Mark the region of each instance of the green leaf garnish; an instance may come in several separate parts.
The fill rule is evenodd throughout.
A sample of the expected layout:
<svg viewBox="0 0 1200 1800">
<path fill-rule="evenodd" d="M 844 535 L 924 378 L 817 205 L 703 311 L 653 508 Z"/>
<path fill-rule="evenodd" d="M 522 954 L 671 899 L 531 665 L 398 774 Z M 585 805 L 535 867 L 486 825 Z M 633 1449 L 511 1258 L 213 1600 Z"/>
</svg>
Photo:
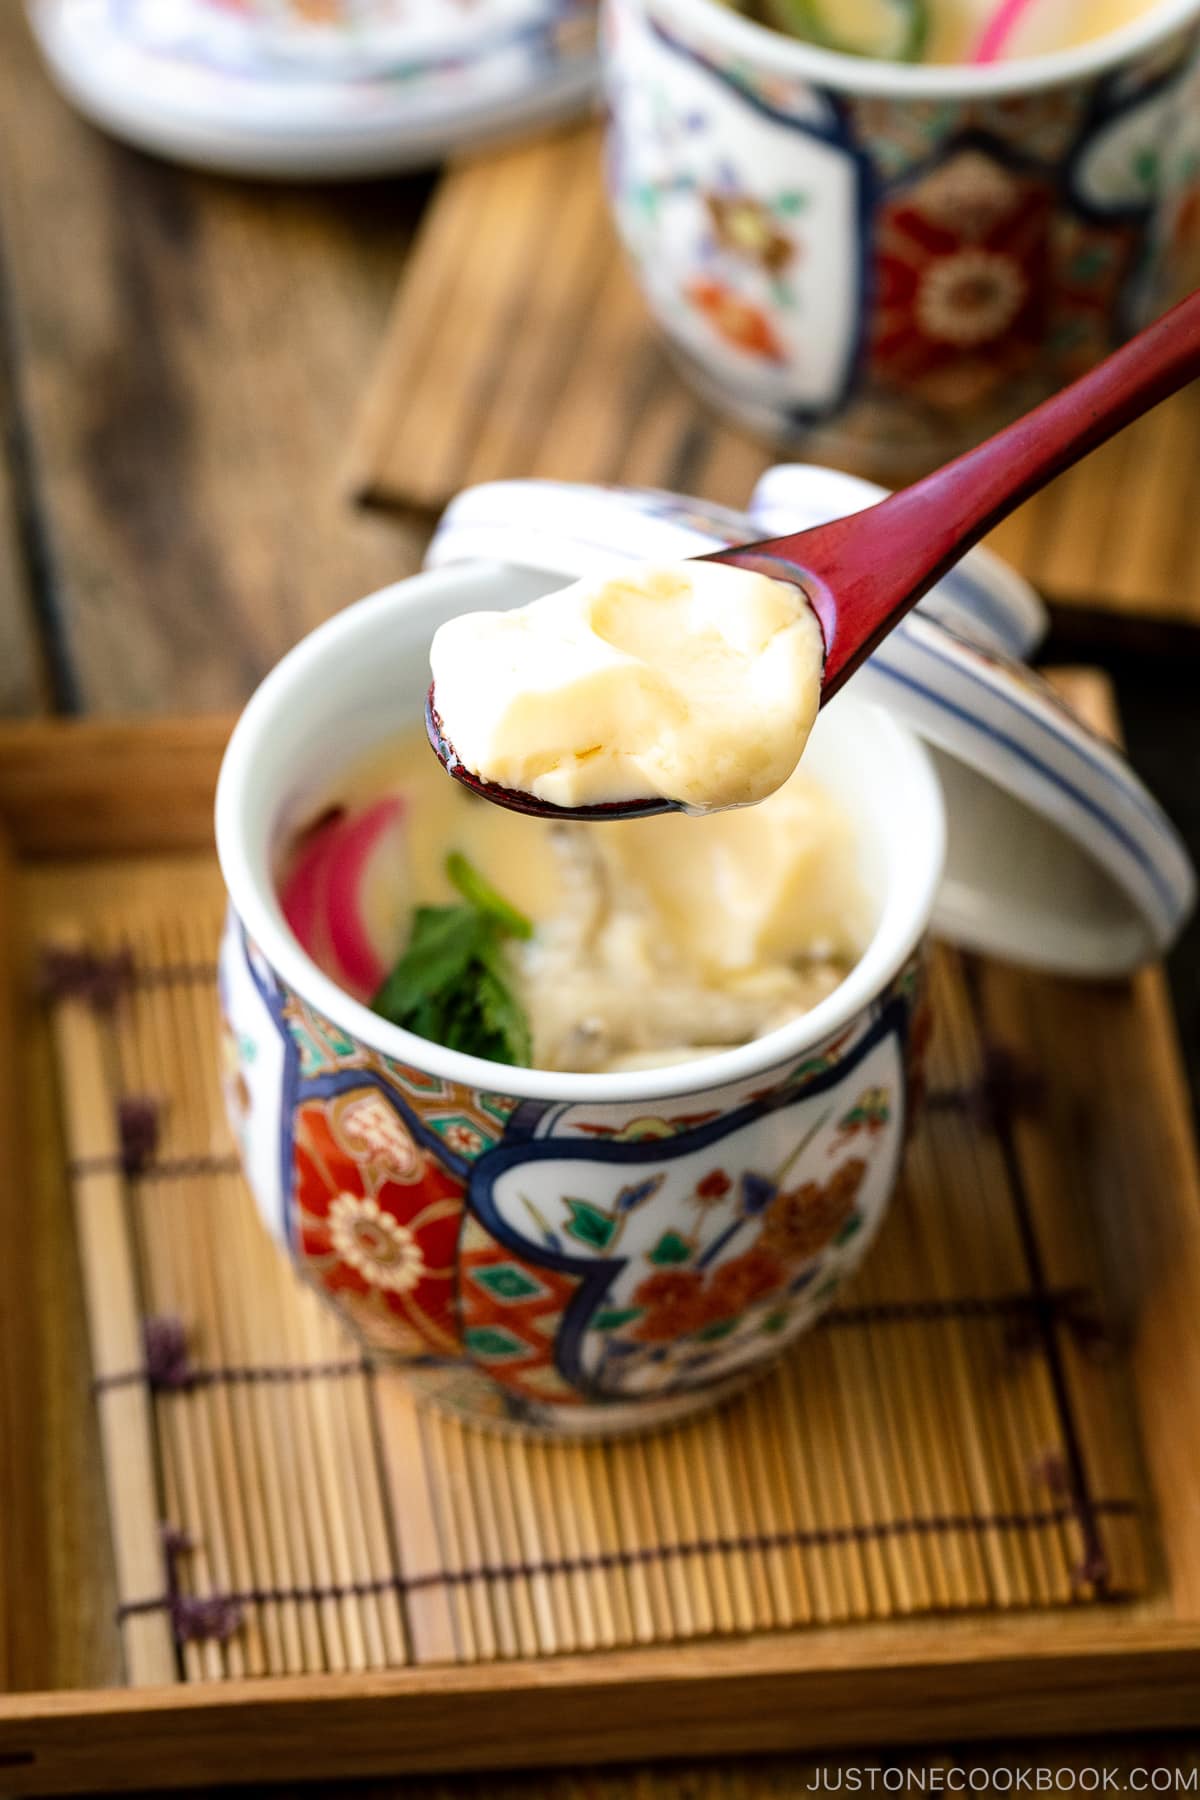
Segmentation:
<svg viewBox="0 0 1200 1800">
<path fill-rule="evenodd" d="M 493 918 L 509 935 L 522 939 L 531 938 L 533 931 L 532 921 L 497 892 L 481 873 L 457 850 L 447 857 L 446 872 L 452 884 L 473 907 Z"/>
<path fill-rule="evenodd" d="M 927 38 L 929 21 L 926 0 L 761 0 L 764 20 L 779 31 L 843 53 L 907 62 L 921 60 Z"/>
<path fill-rule="evenodd" d="M 528 1066 L 533 1055 L 529 1022 L 514 992 L 512 974 L 504 949 L 506 938 L 531 936 L 533 923 L 501 897 L 468 861 L 456 853 L 447 862 L 447 874 L 466 899 L 467 904 L 416 908 L 408 946 L 371 1003 L 380 1016 L 435 1043 L 507 1065 Z"/>
</svg>

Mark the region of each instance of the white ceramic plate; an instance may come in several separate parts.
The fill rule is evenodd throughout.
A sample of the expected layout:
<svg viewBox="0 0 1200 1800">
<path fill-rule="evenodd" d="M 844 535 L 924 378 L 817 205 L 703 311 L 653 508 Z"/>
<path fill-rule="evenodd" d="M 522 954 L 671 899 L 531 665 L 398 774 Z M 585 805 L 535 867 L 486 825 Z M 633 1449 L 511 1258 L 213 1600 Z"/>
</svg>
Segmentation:
<svg viewBox="0 0 1200 1800">
<path fill-rule="evenodd" d="M 29 0 L 30 21 L 49 67 L 65 94 L 100 127 L 155 154 L 229 174 L 312 180 L 387 173 L 427 164 L 471 146 L 559 121 L 588 109 L 596 89 L 594 0 L 474 0 L 412 0 L 388 22 L 369 25 L 353 18 L 355 0 L 339 0 L 348 21 L 343 27 L 301 28 L 280 19 L 290 8 L 283 0 Z"/>
</svg>

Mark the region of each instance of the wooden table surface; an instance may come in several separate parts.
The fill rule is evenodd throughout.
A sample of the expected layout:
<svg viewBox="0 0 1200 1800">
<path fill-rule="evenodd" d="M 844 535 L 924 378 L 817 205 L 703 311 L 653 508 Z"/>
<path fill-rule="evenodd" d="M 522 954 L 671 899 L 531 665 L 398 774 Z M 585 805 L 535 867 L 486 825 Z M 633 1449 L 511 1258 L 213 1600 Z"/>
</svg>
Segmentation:
<svg viewBox="0 0 1200 1800">
<path fill-rule="evenodd" d="M 283 651 L 332 610 L 418 567 L 431 521 L 354 508 L 341 473 L 350 429 L 415 225 L 431 188 L 427 178 L 312 191 L 236 184 L 172 169 L 109 143 L 76 118 L 52 92 L 35 57 L 16 0 L 0 0 L 0 714 L 233 710 Z M 1074 613 L 1058 647 L 1102 661 L 1115 673 L 1133 756 L 1200 854 L 1200 714 L 1194 701 L 1199 647 L 1183 636 L 1080 640 L 1088 620 Z M 406 1785 L 414 1800 L 474 1796 L 671 1800 L 804 1794 L 816 1765 L 774 1762 L 762 1765 Z M 1133 1767 L 1197 1769 L 1200 1743 L 1152 1742 L 904 1753 L 889 1768 L 968 1770 L 1048 1765 L 1064 1772 L 1111 1768 L 1121 1792 Z M 1193 930 L 1173 961 L 1174 993 L 1194 1084 L 1200 1071 L 1200 945 Z M 378 1782 L 358 1791 L 367 1800 L 399 1791 Z"/>
</svg>

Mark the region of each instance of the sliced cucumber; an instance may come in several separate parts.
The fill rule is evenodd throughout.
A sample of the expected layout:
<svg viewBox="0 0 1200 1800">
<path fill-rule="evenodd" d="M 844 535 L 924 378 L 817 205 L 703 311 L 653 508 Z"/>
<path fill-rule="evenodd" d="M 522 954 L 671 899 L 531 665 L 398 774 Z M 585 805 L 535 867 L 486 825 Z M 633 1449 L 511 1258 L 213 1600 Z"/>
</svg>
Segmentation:
<svg viewBox="0 0 1200 1800">
<path fill-rule="evenodd" d="M 761 0 L 764 20 L 779 31 L 843 53 L 896 61 L 917 61 L 921 57 L 927 37 L 928 17 L 926 0 Z"/>
</svg>

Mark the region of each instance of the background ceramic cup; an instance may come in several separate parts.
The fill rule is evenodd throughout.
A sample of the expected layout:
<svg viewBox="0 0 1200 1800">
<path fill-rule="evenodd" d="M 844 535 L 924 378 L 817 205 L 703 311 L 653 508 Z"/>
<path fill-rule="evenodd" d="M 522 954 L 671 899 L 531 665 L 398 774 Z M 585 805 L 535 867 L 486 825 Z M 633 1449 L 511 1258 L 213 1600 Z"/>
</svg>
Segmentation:
<svg viewBox="0 0 1200 1800">
<path fill-rule="evenodd" d="M 383 1022 L 321 975 L 286 929 L 274 892 L 271 863 L 290 819 L 335 768 L 421 714 L 431 635 L 443 618 L 477 607 L 518 604 L 556 585 L 554 577 L 478 562 L 418 576 L 343 613 L 298 646 L 263 683 L 233 733 L 216 803 L 218 846 L 232 905 L 221 960 L 229 1106 L 249 1178 L 269 1226 L 372 1352 L 406 1358 L 434 1398 L 480 1421 L 512 1421 L 550 1431 L 607 1433 L 659 1425 L 715 1401 L 773 1357 L 826 1308 L 875 1235 L 896 1179 L 920 1058 L 919 953 L 941 875 L 945 833 L 940 790 L 924 749 L 883 711 L 846 694 L 821 719 L 806 757 L 854 818 L 877 928 L 847 981 L 808 1016 L 768 1038 L 694 1065 L 633 1075 L 581 1076 L 508 1069 L 444 1049 Z"/>
<path fill-rule="evenodd" d="M 226 32 L 242 31 L 251 37 L 260 55 L 307 70 L 344 75 L 411 72 L 424 60 L 470 60 L 495 43 L 529 33 L 542 24 L 546 10 L 542 0 L 494 0 L 485 8 L 455 5 L 452 0 L 241 0 L 231 9 L 227 0 L 202 0 L 202 6 L 221 21 Z"/>
<path fill-rule="evenodd" d="M 1200 0 L 1165 0 L 1125 29 L 1077 50 L 983 68 L 896 65 L 829 53 L 763 28 L 716 0 L 607 0 L 608 177 L 616 219 L 646 297 L 686 373 L 707 397 L 759 432 L 897 481 L 960 451 L 1087 368 L 1172 299 L 1200 173 Z"/>
<path fill-rule="evenodd" d="M 30 22 L 50 72 L 71 102 L 102 128 L 150 152 L 235 175 L 306 180 L 338 179 L 429 165 L 474 146 L 573 117 L 590 105 L 596 85 L 595 0 L 475 0 L 467 7 L 444 0 L 359 0 L 26 0 Z"/>
</svg>

